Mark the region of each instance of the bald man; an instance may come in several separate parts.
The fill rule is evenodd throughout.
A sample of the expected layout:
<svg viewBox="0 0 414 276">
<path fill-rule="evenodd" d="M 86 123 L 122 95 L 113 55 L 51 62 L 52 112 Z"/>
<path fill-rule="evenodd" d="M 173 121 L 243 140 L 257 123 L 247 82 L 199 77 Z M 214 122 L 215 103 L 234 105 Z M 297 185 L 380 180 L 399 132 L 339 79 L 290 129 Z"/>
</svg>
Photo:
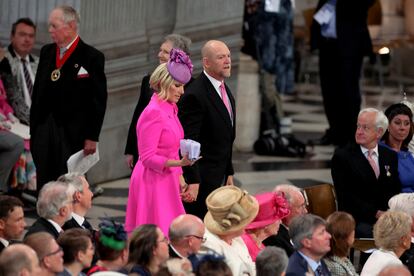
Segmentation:
<svg viewBox="0 0 414 276">
<path fill-rule="evenodd" d="M 185 133 L 185 138 L 195 140 L 201 144 L 201 152 L 203 158 L 190 167 L 183 168 L 184 177 L 189 186 L 187 193 L 189 197 L 182 197 L 189 201 L 184 204 L 187 213 L 193 214 L 203 219 L 207 211 L 205 200 L 210 192 L 223 185 L 233 185 L 232 149 L 235 136 L 236 115 L 235 108 L 235 101 L 229 88 L 224 81 L 231 76 L 231 59 L 230 50 L 224 42 L 215 40 L 210 40 L 202 48 L 202 57 L 203 71 L 185 90 L 184 94 L 179 103 L 179 117 Z"/>
<path fill-rule="evenodd" d="M 169 245 L 170 257 L 175 258 L 185 258 L 192 254 L 195 254 L 199 251 L 202 244 L 205 240 L 204 238 L 205 228 L 203 221 L 199 218 L 193 215 L 188 214 L 184 214 L 179 216 L 173 220 L 170 226 L 169 231 L 169 235 L 170 243 Z"/>
<path fill-rule="evenodd" d="M 34 250 L 28 246 L 23 244 L 13 244 L 8 247 L 4 250 L 0 256 L 0 275 L 5 276 L 29 276 L 42 275 L 40 269 L 38 256 Z"/>
</svg>

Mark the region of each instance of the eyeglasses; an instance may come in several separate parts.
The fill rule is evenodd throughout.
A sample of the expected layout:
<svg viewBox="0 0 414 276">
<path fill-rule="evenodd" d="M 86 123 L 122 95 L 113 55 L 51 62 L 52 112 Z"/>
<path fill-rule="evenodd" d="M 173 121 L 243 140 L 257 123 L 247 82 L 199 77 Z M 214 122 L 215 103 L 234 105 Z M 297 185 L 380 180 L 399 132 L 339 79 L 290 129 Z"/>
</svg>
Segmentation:
<svg viewBox="0 0 414 276">
<path fill-rule="evenodd" d="M 185 237 L 193 237 L 199 239 L 202 243 L 206 242 L 207 238 L 195 235 L 188 235 Z"/>
<path fill-rule="evenodd" d="M 63 251 L 62 247 L 58 246 L 60 247 L 56 250 L 50 253 L 46 254 L 43 258 L 55 255 L 61 252 L 62 251 Z"/>
<path fill-rule="evenodd" d="M 161 240 L 156 242 L 160 243 L 163 242 L 167 244 L 169 244 L 169 239 L 168 238 L 164 236 L 165 237 Z"/>
</svg>

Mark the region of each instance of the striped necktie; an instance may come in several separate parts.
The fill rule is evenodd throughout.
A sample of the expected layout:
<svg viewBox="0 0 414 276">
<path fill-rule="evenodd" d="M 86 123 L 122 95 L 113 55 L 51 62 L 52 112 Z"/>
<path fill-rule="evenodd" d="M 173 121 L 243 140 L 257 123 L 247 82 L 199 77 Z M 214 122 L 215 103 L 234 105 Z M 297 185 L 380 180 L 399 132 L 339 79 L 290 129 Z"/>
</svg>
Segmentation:
<svg viewBox="0 0 414 276">
<path fill-rule="evenodd" d="M 26 86 L 30 96 L 32 95 L 33 90 L 33 86 L 31 77 L 29 72 L 26 66 L 27 66 L 27 62 L 26 60 L 22 58 L 21 60 L 23 69 L 24 75 Z"/>
</svg>

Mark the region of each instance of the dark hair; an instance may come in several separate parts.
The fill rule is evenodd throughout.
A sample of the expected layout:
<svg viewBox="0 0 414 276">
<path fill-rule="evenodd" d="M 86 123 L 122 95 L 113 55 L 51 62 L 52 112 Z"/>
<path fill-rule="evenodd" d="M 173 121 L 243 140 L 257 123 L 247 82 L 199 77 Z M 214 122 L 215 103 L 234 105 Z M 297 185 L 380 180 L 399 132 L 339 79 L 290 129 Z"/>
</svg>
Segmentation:
<svg viewBox="0 0 414 276">
<path fill-rule="evenodd" d="M 327 221 L 326 229 L 331 235 L 330 244 L 331 250 L 327 254 L 327 256 L 335 256 L 344 257 L 348 256 L 351 247 L 348 243 L 348 239 L 351 234 L 355 229 L 355 221 L 353 217 L 349 213 L 337 211 L 328 216 Z"/>
<path fill-rule="evenodd" d="M 403 142 L 402 145 L 402 149 L 406 150 L 413 136 L 414 127 L 412 122 L 413 116 L 412 112 L 410 108 L 404 104 L 400 103 L 396 103 L 398 104 L 393 104 L 387 108 L 384 112 L 389 121 L 390 126 L 391 122 L 395 116 L 400 115 L 405 115 L 409 117 L 410 121 L 410 128 L 409 133 L 407 137 Z M 382 138 L 382 139 L 385 143 L 389 145 L 389 133 L 388 129 L 387 129 Z"/>
<path fill-rule="evenodd" d="M 0 196 L 0 219 L 8 217 L 10 213 L 14 211 L 15 207 L 21 207 L 23 208 L 24 206 L 20 199 L 16 198 L 16 197 L 4 195 L 5 196 Z"/>
<path fill-rule="evenodd" d="M 70 264 L 74 262 L 79 251 L 86 251 L 88 247 L 90 241 L 91 242 L 90 232 L 88 230 L 77 228 L 73 228 L 67 230 L 60 234 L 59 238 L 57 240 L 58 244 L 61 246 L 64 253 L 63 259 L 65 264 Z"/>
<path fill-rule="evenodd" d="M 153 224 L 145 224 L 138 227 L 132 234 L 129 246 L 129 250 L 128 267 L 130 266 L 139 265 L 148 268 L 149 265 L 153 257 L 153 251 L 157 246 L 158 235 L 157 230 L 157 226 Z"/>
<path fill-rule="evenodd" d="M 23 24 L 33 27 L 36 32 L 36 26 L 33 21 L 29 18 L 25 17 L 26 18 L 19 18 L 16 22 L 12 24 L 11 35 L 14 36 L 16 32 L 17 26 L 18 25 L 22 23 Z"/>
<path fill-rule="evenodd" d="M 198 276 L 231 276 L 233 275 L 231 270 L 227 264 L 222 256 L 219 257 L 215 255 L 210 254 L 206 254 L 208 255 L 203 256 L 198 264 L 197 269 L 196 267 L 195 274 Z"/>
</svg>

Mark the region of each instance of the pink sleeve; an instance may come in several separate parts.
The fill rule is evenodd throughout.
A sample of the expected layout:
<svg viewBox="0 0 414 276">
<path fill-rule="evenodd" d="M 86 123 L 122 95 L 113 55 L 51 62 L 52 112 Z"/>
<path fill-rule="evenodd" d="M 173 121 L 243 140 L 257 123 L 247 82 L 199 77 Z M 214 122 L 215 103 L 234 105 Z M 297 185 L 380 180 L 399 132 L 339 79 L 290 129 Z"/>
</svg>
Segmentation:
<svg viewBox="0 0 414 276">
<path fill-rule="evenodd" d="M 137 127 L 138 149 L 140 158 L 144 166 L 152 169 L 160 173 L 164 173 L 165 165 L 168 159 L 166 156 L 162 156 L 157 154 L 157 150 L 160 138 L 164 123 L 163 124 L 163 119 L 160 113 L 160 110 L 152 109 L 143 112 L 138 122 Z"/>
<path fill-rule="evenodd" d="M 0 79 L 0 113 L 1 113 L 6 116 L 10 113 L 14 114 L 13 113 L 13 111 L 12 107 L 8 104 L 7 99 L 6 93 L 5 89 L 3 85 L 3 83 Z"/>
</svg>

